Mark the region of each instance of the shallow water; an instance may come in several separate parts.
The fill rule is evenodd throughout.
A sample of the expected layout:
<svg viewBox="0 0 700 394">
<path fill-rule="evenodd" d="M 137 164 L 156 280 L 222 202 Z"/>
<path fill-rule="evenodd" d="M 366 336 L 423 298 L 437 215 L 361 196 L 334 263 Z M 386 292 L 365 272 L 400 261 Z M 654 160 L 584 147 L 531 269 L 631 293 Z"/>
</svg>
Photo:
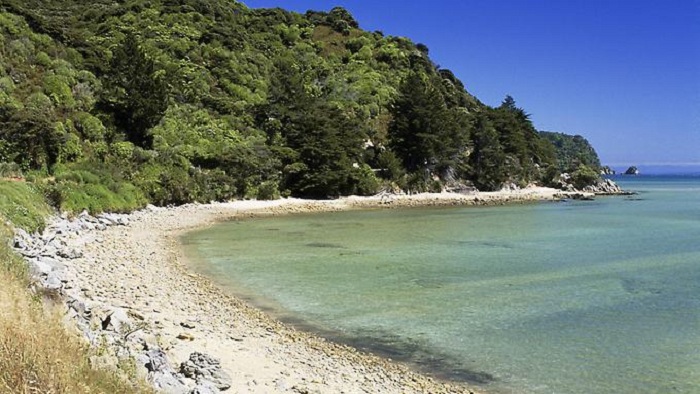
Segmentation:
<svg viewBox="0 0 700 394">
<path fill-rule="evenodd" d="M 637 196 L 599 198 L 595 201 L 532 204 L 522 206 L 356 211 L 301 215 L 230 222 L 189 235 L 185 240 L 190 252 L 200 258 L 195 268 L 242 296 L 280 316 L 340 340 L 420 365 L 443 377 L 467 381 L 492 392 L 563 393 L 644 393 L 700 392 L 700 177 L 640 177 L 621 178 L 622 186 L 641 191 Z"/>
</svg>

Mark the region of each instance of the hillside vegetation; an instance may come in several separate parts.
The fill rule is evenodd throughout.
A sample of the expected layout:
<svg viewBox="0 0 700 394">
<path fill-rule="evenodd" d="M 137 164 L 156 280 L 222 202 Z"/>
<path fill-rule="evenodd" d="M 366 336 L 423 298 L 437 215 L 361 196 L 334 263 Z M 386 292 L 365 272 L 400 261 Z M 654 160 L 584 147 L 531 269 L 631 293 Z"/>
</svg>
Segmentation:
<svg viewBox="0 0 700 394">
<path fill-rule="evenodd" d="M 416 191 L 438 190 L 454 184 L 472 184 L 482 190 L 498 189 L 505 183 L 548 183 L 559 171 L 554 147 L 535 130 L 528 114 L 507 96 L 499 107 L 489 107 L 470 94 L 452 72 L 431 62 L 428 47 L 405 38 L 364 31 L 345 9 L 337 7 L 328 12 L 293 13 L 280 9 L 250 9 L 232 0 L 0 0 L 0 162 L 14 163 L 29 180 L 34 181 L 58 208 L 75 211 L 80 209 L 126 211 L 151 203 L 168 204 L 246 197 L 275 198 L 280 195 L 320 198 L 351 194 L 373 194 L 385 187 Z"/>
<path fill-rule="evenodd" d="M 555 132 L 541 131 L 540 135 L 552 143 L 555 146 L 557 163 L 560 171 L 565 172 L 573 172 L 583 165 L 598 171 L 602 169 L 599 157 L 592 145 L 583 137 L 579 135 L 568 135 L 563 133 Z"/>
</svg>

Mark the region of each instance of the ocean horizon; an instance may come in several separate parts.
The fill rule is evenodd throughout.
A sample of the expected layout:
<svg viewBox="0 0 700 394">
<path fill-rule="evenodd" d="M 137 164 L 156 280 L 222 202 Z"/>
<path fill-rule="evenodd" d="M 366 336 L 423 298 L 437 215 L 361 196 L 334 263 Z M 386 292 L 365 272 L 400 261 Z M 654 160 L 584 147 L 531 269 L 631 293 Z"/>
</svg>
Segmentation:
<svg viewBox="0 0 700 394">
<path fill-rule="evenodd" d="M 620 164 L 610 165 L 609 167 L 616 171 L 618 175 L 623 174 L 629 167 L 633 166 L 637 167 L 640 172 L 640 175 L 700 175 L 700 163 L 653 163 L 649 164 L 628 164 L 630 165 Z"/>
</svg>

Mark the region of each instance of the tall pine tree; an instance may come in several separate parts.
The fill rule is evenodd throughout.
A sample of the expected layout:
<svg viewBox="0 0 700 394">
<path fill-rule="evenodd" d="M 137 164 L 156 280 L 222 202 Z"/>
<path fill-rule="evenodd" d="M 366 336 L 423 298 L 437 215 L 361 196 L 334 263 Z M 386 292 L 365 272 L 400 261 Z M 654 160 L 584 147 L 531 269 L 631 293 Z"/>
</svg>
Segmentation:
<svg viewBox="0 0 700 394">
<path fill-rule="evenodd" d="M 105 78 L 105 91 L 101 105 L 105 107 L 114 114 L 114 122 L 118 128 L 124 132 L 128 140 L 138 146 L 148 149 L 152 148 L 152 137 L 148 131 L 161 120 L 168 106 L 168 87 L 163 75 L 158 73 L 153 60 L 148 57 L 134 35 L 128 34 L 121 45 L 115 49 L 110 66 L 110 71 Z"/>
</svg>

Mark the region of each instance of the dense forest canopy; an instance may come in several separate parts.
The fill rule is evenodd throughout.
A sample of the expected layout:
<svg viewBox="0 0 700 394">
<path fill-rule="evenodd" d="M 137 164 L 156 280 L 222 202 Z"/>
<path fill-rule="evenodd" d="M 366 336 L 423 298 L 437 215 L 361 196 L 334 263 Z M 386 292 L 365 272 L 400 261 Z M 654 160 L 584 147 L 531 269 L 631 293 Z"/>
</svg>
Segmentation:
<svg viewBox="0 0 700 394">
<path fill-rule="evenodd" d="M 346 9 L 336 7 L 327 12 L 310 11 L 303 15 L 279 9 L 249 9 L 239 2 L 223 0 L 0 0 L 0 157 L 1 169 L 15 169 L 40 184 L 55 204 L 64 209 L 131 209 L 149 202 L 163 204 L 218 200 L 240 197 L 272 198 L 283 195 L 323 198 L 352 194 L 373 194 L 384 188 L 418 191 L 439 190 L 454 184 L 472 184 L 482 190 L 494 190 L 509 182 L 523 186 L 532 183 L 548 184 L 565 167 L 553 144 L 536 131 L 528 114 L 509 96 L 496 108 L 482 104 L 450 70 L 439 67 L 428 57 L 429 49 L 406 38 L 365 31 Z M 580 163 L 600 165 L 586 160 L 576 157 Z"/>
<path fill-rule="evenodd" d="M 592 145 L 583 137 L 579 135 L 570 135 L 558 132 L 541 131 L 539 134 L 555 146 L 556 152 L 557 163 L 561 172 L 572 172 L 582 165 L 584 165 L 599 171 L 602 169 L 599 157 Z"/>
</svg>

